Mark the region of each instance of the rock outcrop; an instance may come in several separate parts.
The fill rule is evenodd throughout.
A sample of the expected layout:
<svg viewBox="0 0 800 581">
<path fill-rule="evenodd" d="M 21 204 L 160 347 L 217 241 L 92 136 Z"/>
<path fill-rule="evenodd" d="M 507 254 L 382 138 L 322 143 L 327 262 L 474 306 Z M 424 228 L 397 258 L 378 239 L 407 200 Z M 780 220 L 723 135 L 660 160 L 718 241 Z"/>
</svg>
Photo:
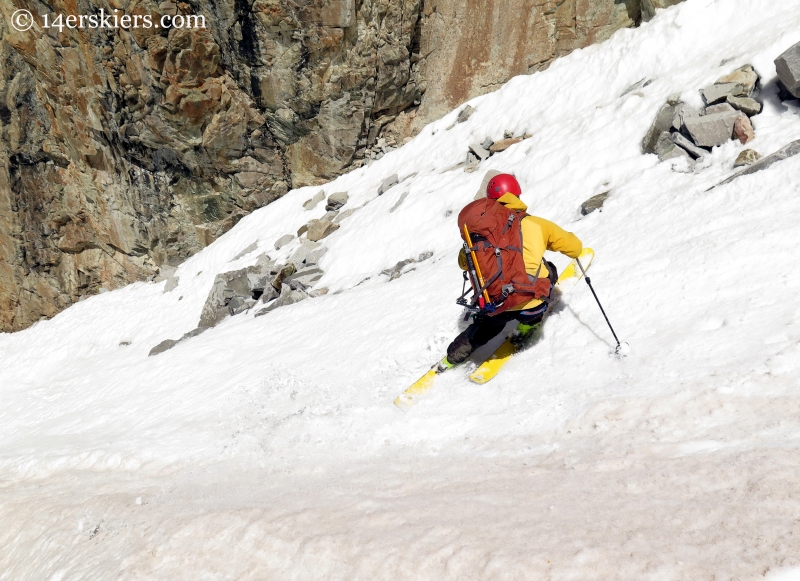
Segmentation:
<svg viewBox="0 0 800 581">
<path fill-rule="evenodd" d="M 191 3 L 149 0 L 54 0 L 46 4 L 32 0 L 24 5 L 38 16 L 32 29 L 19 32 L 9 25 L 15 5 L 0 2 L 0 331 L 14 331 L 53 315 L 83 297 L 156 275 L 162 265 L 177 265 L 231 228 L 243 215 L 285 194 L 291 187 L 322 183 L 365 161 L 366 151 L 383 138 L 383 152 L 402 144 L 421 127 L 469 98 L 494 90 L 514 75 L 542 70 L 557 57 L 609 37 L 616 29 L 635 25 L 675 0 L 302 0 L 196 0 Z M 42 15 L 96 14 L 101 10 L 160 20 L 165 15 L 197 18 L 192 28 L 42 28 Z"/>
</svg>

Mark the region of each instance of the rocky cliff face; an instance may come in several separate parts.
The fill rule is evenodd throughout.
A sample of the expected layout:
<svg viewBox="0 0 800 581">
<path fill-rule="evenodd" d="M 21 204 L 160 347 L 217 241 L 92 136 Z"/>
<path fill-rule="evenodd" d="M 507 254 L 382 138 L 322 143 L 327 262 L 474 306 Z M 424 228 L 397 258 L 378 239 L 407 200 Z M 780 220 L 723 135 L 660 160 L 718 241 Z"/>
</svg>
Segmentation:
<svg viewBox="0 0 800 581">
<path fill-rule="evenodd" d="M 290 187 L 324 182 L 377 153 L 373 146 L 380 137 L 390 148 L 468 98 L 493 90 L 514 75 L 543 69 L 555 58 L 650 17 L 655 9 L 681 0 L 195 0 L 188 2 L 141 0 L 54 0 L 47 4 L 31 0 L 0 1 L 0 283 L 0 332 L 22 329 L 88 295 L 152 276 L 163 264 L 177 264 L 232 227 L 243 215 L 283 195 Z M 159 21 L 162 16 L 203 16 L 206 25 L 187 28 L 43 28 L 43 15 L 98 14 L 100 10 Z M 36 25 L 23 33 L 10 25 L 13 12 L 25 8 L 35 15 Z"/>
</svg>

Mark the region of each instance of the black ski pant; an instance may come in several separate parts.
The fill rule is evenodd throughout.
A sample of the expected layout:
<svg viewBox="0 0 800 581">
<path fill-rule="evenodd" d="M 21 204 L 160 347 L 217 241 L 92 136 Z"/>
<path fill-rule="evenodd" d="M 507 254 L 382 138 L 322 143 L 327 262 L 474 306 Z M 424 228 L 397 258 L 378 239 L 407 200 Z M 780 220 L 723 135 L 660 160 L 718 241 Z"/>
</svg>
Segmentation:
<svg viewBox="0 0 800 581">
<path fill-rule="evenodd" d="M 541 305 L 529 310 L 519 311 L 507 311 L 494 316 L 482 314 L 477 315 L 473 322 L 468 326 L 466 330 L 459 334 L 447 348 L 447 360 L 454 365 L 462 362 L 476 349 L 484 345 L 501 333 L 508 322 L 514 320 L 527 325 L 534 325 L 541 322 L 548 307 L 546 302 Z"/>
</svg>

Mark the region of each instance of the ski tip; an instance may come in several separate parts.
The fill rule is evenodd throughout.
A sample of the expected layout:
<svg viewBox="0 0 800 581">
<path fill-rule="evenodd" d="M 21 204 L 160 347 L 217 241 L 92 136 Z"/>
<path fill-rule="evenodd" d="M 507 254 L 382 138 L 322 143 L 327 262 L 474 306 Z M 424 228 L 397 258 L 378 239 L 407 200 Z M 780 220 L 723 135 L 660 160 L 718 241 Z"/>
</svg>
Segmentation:
<svg viewBox="0 0 800 581">
<path fill-rule="evenodd" d="M 402 394 L 394 400 L 394 405 L 403 410 L 410 408 L 413 404 L 413 399 L 410 395 Z"/>
<path fill-rule="evenodd" d="M 488 377 L 482 373 L 473 372 L 469 377 L 470 381 L 476 384 L 484 384 L 488 382 L 492 377 Z"/>
</svg>

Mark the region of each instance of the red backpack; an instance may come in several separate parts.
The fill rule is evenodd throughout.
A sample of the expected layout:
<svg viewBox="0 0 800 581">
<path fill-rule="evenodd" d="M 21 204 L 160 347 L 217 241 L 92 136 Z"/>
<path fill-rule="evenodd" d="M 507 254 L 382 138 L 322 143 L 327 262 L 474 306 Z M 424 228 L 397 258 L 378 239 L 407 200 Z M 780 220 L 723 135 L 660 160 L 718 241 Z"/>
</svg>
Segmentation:
<svg viewBox="0 0 800 581">
<path fill-rule="evenodd" d="M 465 206 L 457 218 L 467 261 L 469 277 L 474 293 L 472 307 L 478 306 L 490 315 L 495 315 L 536 298 L 548 302 L 554 282 L 548 277 L 530 277 L 526 271 L 523 257 L 521 223 L 527 213 L 513 210 L 492 199 L 482 198 Z M 547 262 L 551 277 L 555 276 L 555 266 Z M 459 303 L 466 305 L 463 293 Z"/>
</svg>

